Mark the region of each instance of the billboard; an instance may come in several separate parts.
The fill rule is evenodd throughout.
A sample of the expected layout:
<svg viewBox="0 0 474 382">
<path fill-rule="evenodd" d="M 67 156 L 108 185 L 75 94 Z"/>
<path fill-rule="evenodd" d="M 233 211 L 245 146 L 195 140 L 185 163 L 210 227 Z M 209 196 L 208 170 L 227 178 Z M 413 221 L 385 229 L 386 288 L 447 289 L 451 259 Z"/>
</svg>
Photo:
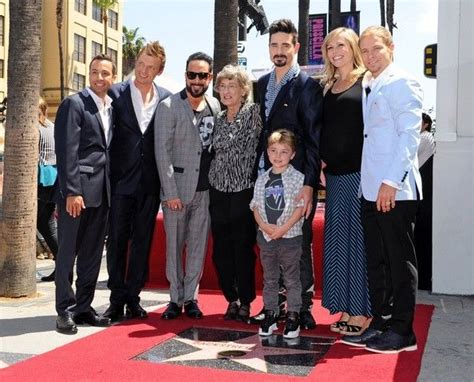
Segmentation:
<svg viewBox="0 0 474 382">
<path fill-rule="evenodd" d="M 327 14 L 314 14 L 309 16 L 308 41 L 308 65 L 323 65 L 323 61 L 322 52 L 321 48 L 325 37 L 327 32 Z"/>
</svg>

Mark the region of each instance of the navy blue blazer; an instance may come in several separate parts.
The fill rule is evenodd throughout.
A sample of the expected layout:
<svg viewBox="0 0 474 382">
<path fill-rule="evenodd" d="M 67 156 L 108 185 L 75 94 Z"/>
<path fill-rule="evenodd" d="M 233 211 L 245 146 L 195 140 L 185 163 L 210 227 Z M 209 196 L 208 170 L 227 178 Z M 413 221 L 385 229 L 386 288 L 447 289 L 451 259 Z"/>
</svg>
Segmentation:
<svg viewBox="0 0 474 382">
<path fill-rule="evenodd" d="M 154 145 L 154 121 L 156 117 L 156 111 L 144 133 L 141 131 L 134 111 L 129 80 L 115 85 L 110 89 L 109 94 L 113 100 L 114 116 L 114 136 L 112 140 L 110 151 L 111 161 L 111 181 L 113 194 L 130 195 L 140 192 L 152 195 L 160 195 L 160 182 L 155 160 Z M 160 102 L 171 94 L 168 90 L 155 85 Z"/>
<path fill-rule="evenodd" d="M 84 89 L 78 93 L 64 99 L 58 109 L 55 121 L 55 148 L 57 160 L 58 177 L 57 182 L 57 197 L 60 201 L 71 195 L 82 195 L 86 207 L 99 207 L 104 201 L 104 195 L 108 198 L 105 202 L 110 205 L 109 165 L 108 150 L 101 118 L 97 107 L 92 97 L 87 90 Z"/>
<path fill-rule="evenodd" d="M 271 167 L 266 151 L 267 139 L 273 131 L 283 128 L 291 131 L 295 134 L 297 142 L 296 154 L 291 162 L 294 167 L 305 175 L 304 185 L 312 186 L 316 191 L 320 177 L 320 163 L 319 146 L 322 116 L 322 108 L 323 96 L 322 87 L 305 73 L 301 71 L 299 75 L 289 81 L 282 87 L 277 96 L 267 119 L 265 115 L 265 102 L 267 85 L 270 78 L 270 73 L 260 78 L 257 84 L 258 96 L 263 124 L 263 128 L 258 149 L 258 159 L 263 151 L 265 156 L 265 169 Z"/>
</svg>

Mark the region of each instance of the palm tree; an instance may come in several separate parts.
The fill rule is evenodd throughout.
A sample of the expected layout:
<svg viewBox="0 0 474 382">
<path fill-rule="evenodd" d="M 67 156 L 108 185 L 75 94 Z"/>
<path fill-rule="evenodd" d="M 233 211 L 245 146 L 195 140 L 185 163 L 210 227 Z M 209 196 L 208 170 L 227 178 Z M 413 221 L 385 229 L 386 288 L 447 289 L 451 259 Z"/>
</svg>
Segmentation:
<svg viewBox="0 0 474 382">
<path fill-rule="evenodd" d="M 60 97 L 61 101 L 64 99 L 65 95 L 64 71 L 63 45 L 62 44 L 62 34 L 63 14 L 63 0 L 57 0 L 56 11 L 56 21 L 58 37 L 59 54 L 60 74 Z"/>
<path fill-rule="evenodd" d="M 101 8 L 101 17 L 103 22 L 104 28 L 104 36 L 103 53 L 107 55 L 108 49 L 108 36 L 107 32 L 108 22 L 108 10 L 112 8 L 119 1 L 117 0 L 93 0 L 93 3 L 97 5 L 97 6 Z"/>
<path fill-rule="evenodd" d="M 386 26 L 385 15 L 385 0 L 380 0 L 380 9 L 381 21 L 380 25 L 384 27 Z"/>
<path fill-rule="evenodd" d="M 124 77 L 128 75 L 134 68 L 136 59 L 140 51 L 144 46 L 146 41 L 144 37 L 138 36 L 138 32 L 139 28 L 131 29 L 127 29 L 127 27 L 123 25 L 122 44 L 122 73 Z"/>
<path fill-rule="evenodd" d="M 214 5 L 214 73 L 218 73 L 226 64 L 237 64 L 237 54 L 238 0 L 228 0 L 224 1 L 220 0 L 215 0 Z"/>
<path fill-rule="evenodd" d="M 356 0 L 351 0 L 350 5 L 350 12 L 355 12 L 357 8 L 356 4 Z"/>
<path fill-rule="evenodd" d="M 329 26 L 328 31 L 331 31 L 336 28 L 340 26 L 341 26 L 341 0 L 329 0 Z"/>
<path fill-rule="evenodd" d="M 5 153 L 3 196 L 3 212 L 0 235 L 2 242 L 0 277 L 0 295 L 10 297 L 30 296 L 36 294 L 36 255 L 35 251 L 36 235 L 36 193 L 38 150 L 38 132 L 36 127 L 41 73 L 41 23 L 42 1 L 16 0 L 10 2 L 10 40 L 7 65 L 11 68 L 22 68 L 22 70 L 8 70 L 8 112 L 6 122 Z"/>
<path fill-rule="evenodd" d="M 299 15 L 298 32 L 299 36 L 300 48 L 298 54 L 298 63 L 301 65 L 308 65 L 308 26 L 309 12 L 310 0 L 299 0 L 298 8 L 299 10 Z"/>
<path fill-rule="evenodd" d="M 393 28 L 396 28 L 396 25 L 393 20 L 394 12 L 394 4 L 395 0 L 387 0 L 386 14 L 387 24 L 389 30 L 392 35 L 393 33 Z"/>
</svg>

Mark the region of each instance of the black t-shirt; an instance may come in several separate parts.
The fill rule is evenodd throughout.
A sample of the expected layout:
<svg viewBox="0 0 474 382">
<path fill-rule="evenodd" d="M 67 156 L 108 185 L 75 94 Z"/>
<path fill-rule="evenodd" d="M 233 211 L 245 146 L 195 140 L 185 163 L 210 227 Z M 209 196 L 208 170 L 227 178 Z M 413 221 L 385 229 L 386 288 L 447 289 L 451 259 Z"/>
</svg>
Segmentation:
<svg viewBox="0 0 474 382">
<path fill-rule="evenodd" d="M 352 87 L 341 93 L 333 94 L 330 88 L 325 95 L 323 103 L 323 124 L 321 132 L 320 151 L 322 160 L 327 164 L 325 172 L 334 175 L 343 175 L 360 171 L 363 141 L 362 93 L 361 77 Z"/>
<path fill-rule="evenodd" d="M 209 189 L 209 181 L 208 177 L 212 156 L 211 152 L 213 128 L 214 128 L 214 118 L 208 104 L 201 112 L 194 111 L 197 123 L 196 124 L 199 134 L 202 146 L 202 151 L 200 161 L 199 177 L 196 191 L 204 191 Z"/>
<path fill-rule="evenodd" d="M 276 224 L 278 219 L 282 214 L 285 208 L 284 189 L 281 174 L 275 174 L 270 171 L 269 175 L 269 179 L 265 186 L 265 209 L 268 223 L 272 224 Z"/>
</svg>

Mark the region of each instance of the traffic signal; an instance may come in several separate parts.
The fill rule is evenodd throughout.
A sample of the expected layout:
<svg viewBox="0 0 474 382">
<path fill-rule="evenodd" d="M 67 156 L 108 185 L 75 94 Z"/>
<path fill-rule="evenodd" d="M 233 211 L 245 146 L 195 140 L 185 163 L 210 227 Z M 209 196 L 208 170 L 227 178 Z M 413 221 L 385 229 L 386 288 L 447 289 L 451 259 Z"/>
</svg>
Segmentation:
<svg viewBox="0 0 474 382">
<path fill-rule="evenodd" d="M 437 73 L 436 69 L 437 63 L 437 44 L 429 44 L 431 45 L 427 45 L 424 49 L 424 64 L 423 68 L 424 72 L 424 75 L 429 78 L 436 78 L 436 73 Z"/>
</svg>

